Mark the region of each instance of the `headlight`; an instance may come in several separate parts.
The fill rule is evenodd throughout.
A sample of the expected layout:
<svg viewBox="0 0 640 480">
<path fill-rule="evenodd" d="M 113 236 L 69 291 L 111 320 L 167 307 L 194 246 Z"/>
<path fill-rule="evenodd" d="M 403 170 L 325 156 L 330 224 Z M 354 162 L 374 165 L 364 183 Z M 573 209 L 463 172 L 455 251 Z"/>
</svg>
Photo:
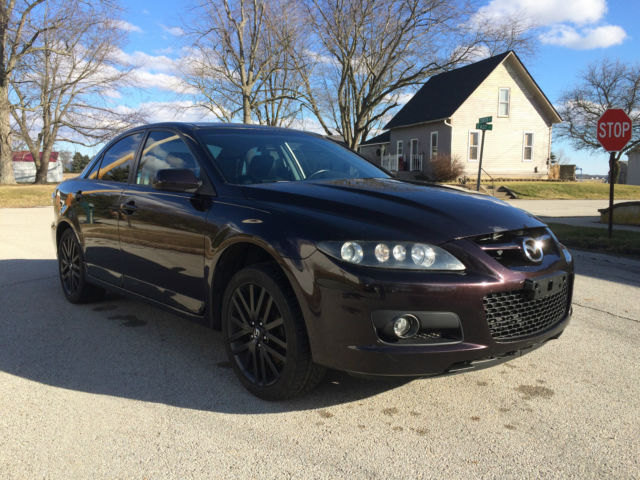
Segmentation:
<svg viewBox="0 0 640 480">
<path fill-rule="evenodd" d="M 318 248 L 327 255 L 346 262 L 370 267 L 404 269 L 425 270 L 439 270 L 460 271 L 466 269 L 460 261 L 447 251 L 434 245 L 424 243 L 394 242 L 349 241 L 343 242 L 327 241 L 318 244 Z"/>
</svg>

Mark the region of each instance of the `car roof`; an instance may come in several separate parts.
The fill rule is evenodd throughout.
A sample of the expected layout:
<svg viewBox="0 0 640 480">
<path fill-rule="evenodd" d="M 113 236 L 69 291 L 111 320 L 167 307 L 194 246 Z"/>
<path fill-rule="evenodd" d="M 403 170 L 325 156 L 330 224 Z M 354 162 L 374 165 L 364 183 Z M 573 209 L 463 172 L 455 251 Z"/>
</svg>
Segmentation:
<svg viewBox="0 0 640 480">
<path fill-rule="evenodd" d="M 305 133 L 315 135 L 319 135 L 313 132 L 306 132 L 299 130 L 281 127 L 270 126 L 250 124 L 232 123 L 202 122 L 161 122 L 141 125 L 127 131 L 130 132 L 153 128 L 168 128 L 177 129 L 182 131 L 189 130 L 195 130 L 207 128 L 223 129 L 228 130 L 249 130 L 278 133 L 277 132 L 283 133 L 285 132 L 294 133 Z"/>
</svg>

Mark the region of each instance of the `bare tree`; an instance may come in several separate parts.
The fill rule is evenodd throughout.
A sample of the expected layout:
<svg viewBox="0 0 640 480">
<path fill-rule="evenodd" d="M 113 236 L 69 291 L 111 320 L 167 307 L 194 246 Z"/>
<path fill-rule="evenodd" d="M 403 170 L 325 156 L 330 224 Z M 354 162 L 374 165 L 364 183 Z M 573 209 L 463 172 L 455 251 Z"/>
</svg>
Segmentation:
<svg viewBox="0 0 640 480">
<path fill-rule="evenodd" d="M 291 29 L 287 20 L 292 12 L 287 6 L 292 3 L 286 0 L 266 2 L 259 0 L 204 0 L 194 12 L 190 35 L 194 38 L 192 58 L 184 65 L 184 80 L 197 91 L 197 106 L 205 107 L 221 120 L 228 122 L 240 116 L 244 123 L 252 123 L 254 119 L 271 125 L 289 124 L 298 110 L 296 90 L 297 79 L 286 52 L 289 44 L 298 33 Z"/>
<path fill-rule="evenodd" d="M 604 59 L 590 65 L 582 74 L 580 83 L 573 89 L 565 93 L 561 99 L 560 113 L 565 121 L 560 125 L 559 136 L 569 139 L 575 148 L 586 150 L 603 151 L 597 137 L 597 122 L 601 115 L 609 108 L 619 108 L 625 111 L 632 121 L 632 138 L 625 148 L 615 155 L 615 165 L 609 177 L 615 182 L 619 173 L 619 161 L 623 154 L 637 147 L 640 143 L 640 64 L 628 65 L 618 61 Z"/>
<path fill-rule="evenodd" d="M 9 99 L 10 83 L 17 65 L 23 57 L 39 49 L 35 44 L 41 34 L 53 25 L 43 25 L 35 26 L 32 22 L 32 17 L 46 0 L 1 0 L 0 5 L 0 184 L 15 184 L 12 161 L 11 148 L 11 103 Z"/>
<path fill-rule="evenodd" d="M 355 149 L 399 103 L 400 95 L 409 91 L 428 77 L 477 58 L 479 54 L 488 55 L 500 48 L 508 49 L 527 41 L 522 35 L 526 28 L 514 27 L 510 30 L 487 28 L 486 24 L 472 20 L 472 10 L 468 4 L 446 0 L 305 0 L 310 23 L 308 30 L 317 36 L 317 44 L 322 47 L 315 54 L 321 59 L 307 82 L 305 106 L 318 118 L 327 133 L 332 133 L 329 125 L 334 125 L 350 148 Z"/>
<path fill-rule="evenodd" d="M 113 19 L 117 11 L 116 5 L 108 0 L 87 3 L 81 0 L 72 0 L 64 3 L 62 12 L 45 9 L 42 13 L 42 24 L 51 24 L 51 18 L 65 20 L 57 22 L 58 28 L 50 29 L 41 33 L 38 39 L 38 50 L 23 56 L 16 66 L 16 72 L 11 81 L 11 96 L 15 97 L 12 113 L 16 126 L 33 156 L 36 167 L 36 183 L 47 182 L 48 161 L 55 143 L 61 141 L 86 145 L 95 145 L 139 120 L 137 114 L 122 114 L 109 107 L 109 95 L 122 85 L 129 72 L 112 61 L 121 35 Z"/>
</svg>

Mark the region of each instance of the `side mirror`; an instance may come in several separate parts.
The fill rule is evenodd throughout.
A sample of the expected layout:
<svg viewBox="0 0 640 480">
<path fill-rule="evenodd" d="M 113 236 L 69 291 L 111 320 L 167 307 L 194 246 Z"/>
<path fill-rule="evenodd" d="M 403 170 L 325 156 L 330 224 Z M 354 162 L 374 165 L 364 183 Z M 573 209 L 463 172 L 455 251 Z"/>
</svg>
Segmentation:
<svg viewBox="0 0 640 480">
<path fill-rule="evenodd" d="M 153 187 L 158 190 L 194 193 L 201 185 L 201 181 L 195 177 L 193 171 L 186 169 L 162 169 L 157 171 L 155 179 L 153 183 Z"/>
</svg>

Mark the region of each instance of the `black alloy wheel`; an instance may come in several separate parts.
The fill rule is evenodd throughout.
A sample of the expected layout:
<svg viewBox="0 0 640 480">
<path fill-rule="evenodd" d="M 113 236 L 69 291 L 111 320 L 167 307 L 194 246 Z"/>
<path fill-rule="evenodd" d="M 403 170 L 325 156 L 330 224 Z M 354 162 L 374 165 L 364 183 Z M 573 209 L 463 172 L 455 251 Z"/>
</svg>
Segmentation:
<svg viewBox="0 0 640 480">
<path fill-rule="evenodd" d="M 63 234 L 58 245 L 58 253 L 59 275 L 63 291 L 67 299 L 72 303 L 79 303 L 96 300 L 103 296 L 104 290 L 98 287 L 88 284 L 85 279 L 84 268 L 84 260 L 82 250 L 73 230 L 67 229 Z"/>
<path fill-rule="evenodd" d="M 287 341 L 283 318 L 278 306 L 274 304 L 273 297 L 260 285 L 249 283 L 236 288 L 231 297 L 229 335 L 230 347 L 236 363 L 246 377 L 259 386 L 268 386 L 276 382 L 281 375 L 285 365 L 287 349 Z"/>
<path fill-rule="evenodd" d="M 282 400 L 309 390 L 321 380 L 325 369 L 313 364 L 306 330 L 299 306 L 291 287 L 281 270 L 276 265 L 264 264 L 241 270 L 234 275 L 227 287 L 223 302 L 222 325 L 226 351 L 235 373 L 246 388 L 258 397 L 268 400 Z"/>
</svg>

